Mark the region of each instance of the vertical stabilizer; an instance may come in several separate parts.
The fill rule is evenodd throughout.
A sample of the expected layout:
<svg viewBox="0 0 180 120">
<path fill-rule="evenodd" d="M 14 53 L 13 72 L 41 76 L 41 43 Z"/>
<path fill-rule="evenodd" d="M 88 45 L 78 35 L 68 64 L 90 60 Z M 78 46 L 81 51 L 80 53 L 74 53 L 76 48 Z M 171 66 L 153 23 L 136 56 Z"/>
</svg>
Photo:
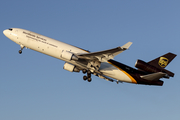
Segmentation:
<svg viewBox="0 0 180 120">
<path fill-rule="evenodd" d="M 155 67 L 160 68 L 164 68 L 178 55 L 169 52 L 169 53 L 166 54 L 153 60 L 147 63 Z"/>
</svg>

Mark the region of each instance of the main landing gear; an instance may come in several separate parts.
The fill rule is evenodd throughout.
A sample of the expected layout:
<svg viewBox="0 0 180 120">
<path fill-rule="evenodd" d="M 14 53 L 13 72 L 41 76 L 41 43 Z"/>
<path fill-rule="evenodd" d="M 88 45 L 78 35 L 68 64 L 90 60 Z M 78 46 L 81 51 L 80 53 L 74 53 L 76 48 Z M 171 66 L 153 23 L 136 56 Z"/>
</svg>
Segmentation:
<svg viewBox="0 0 180 120">
<path fill-rule="evenodd" d="M 25 46 L 21 45 L 20 44 L 21 50 L 17 51 L 20 53 L 18 54 L 22 54 L 22 49 L 23 51 L 24 47 Z"/>
<path fill-rule="evenodd" d="M 93 81 L 92 80 L 91 75 L 91 71 L 89 70 L 84 70 L 86 69 L 82 70 L 82 71 L 84 74 L 87 73 L 87 77 L 86 74 L 84 77 L 83 75 L 83 80 L 87 81 L 86 80 L 89 82 Z"/>
</svg>

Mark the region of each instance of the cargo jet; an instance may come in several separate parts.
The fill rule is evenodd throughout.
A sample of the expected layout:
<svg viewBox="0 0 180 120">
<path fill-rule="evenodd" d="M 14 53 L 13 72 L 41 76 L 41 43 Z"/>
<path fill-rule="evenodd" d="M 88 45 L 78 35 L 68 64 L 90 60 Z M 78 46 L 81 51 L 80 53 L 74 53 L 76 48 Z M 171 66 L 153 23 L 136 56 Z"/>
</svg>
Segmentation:
<svg viewBox="0 0 180 120">
<path fill-rule="evenodd" d="M 168 53 L 149 62 L 145 62 L 141 60 L 137 60 L 135 66 L 138 70 L 128 66 L 114 60 L 114 57 L 119 54 L 126 50 L 131 46 L 132 42 L 127 43 L 121 47 L 119 47 L 107 50 L 96 52 L 92 52 L 67 44 L 45 36 L 29 31 L 24 29 L 16 28 L 11 28 L 3 31 L 4 35 L 16 43 L 20 45 L 21 49 L 19 50 L 19 54 L 22 54 L 22 49 L 27 48 L 34 50 L 61 60 L 66 61 L 63 68 L 71 72 L 78 72 L 82 71 L 85 75 L 82 78 L 90 83 L 92 79 L 91 76 L 92 74 L 108 81 L 120 83 L 118 82 L 124 82 L 137 84 L 152 85 L 162 86 L 163 82 L 160 78 L 169 78 L 174 76 L 174 74 L 164 68 L 177 56 L 172 53 Z"/>
</svg>

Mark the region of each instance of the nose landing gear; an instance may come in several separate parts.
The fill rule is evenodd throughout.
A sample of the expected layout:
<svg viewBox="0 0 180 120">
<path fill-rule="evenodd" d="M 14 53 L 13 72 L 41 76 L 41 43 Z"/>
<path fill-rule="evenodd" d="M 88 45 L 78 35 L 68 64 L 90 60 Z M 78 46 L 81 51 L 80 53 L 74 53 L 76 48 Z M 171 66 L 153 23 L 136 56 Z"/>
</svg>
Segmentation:
<svg viewBox="0 0 180 120">
<path fill-rule="evenodd" d="M 25 46 L 21 45 L 20 44 L 21 50 L 17 51 L 20 53 L 18 54 L 22 54 L 22 50 L 23 50 Z"/>
<path fill-rule="evenodd" d="M 22 54 L 22 50 L 17 51 L 20 53 L 18 54 Z"/>
</svg>

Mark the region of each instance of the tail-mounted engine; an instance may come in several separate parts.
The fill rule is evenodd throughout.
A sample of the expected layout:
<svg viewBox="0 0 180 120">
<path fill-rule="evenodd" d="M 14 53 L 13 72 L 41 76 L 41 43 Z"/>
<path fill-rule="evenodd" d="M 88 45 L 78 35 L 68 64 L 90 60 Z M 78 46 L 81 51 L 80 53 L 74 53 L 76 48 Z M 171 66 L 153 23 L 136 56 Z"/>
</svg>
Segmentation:
<svg viewBox="0 0 180 120">
<path fill-rule="evenodd" d="M 137 60 L 135 64 L 135 67 L 144 71 L 152 73 L 161 72 L 161 70 L 153 66 L 152 66 L 145 62 L 141 60 Z"/>
<path fill-rule="evenodd" d="M 64 69 L 71 72 L 80 72 L 80 70 L 75 66 L 71 64 L 67 63 L 65 63 L 63 69 Z"/>
<path fill-rule="evenodd" d="M 61 57 L 66 59 L 69 60 L 78 60 L 78 57 L 76 56 L 72 53 L 68 51 L 64 51 L 61 53 Z"/>
<path fill-rule="evenodd" d="M 135 67 L 146 72 L 151 73 L 162 72 L 167 74 L 168 76 L 173 77 L 174 75 L 175 74 L 163 68 L 160 68 L 160 69 L 145 62 L 141 60 L 137 60 L 135 64 Z"/>
</svg>

